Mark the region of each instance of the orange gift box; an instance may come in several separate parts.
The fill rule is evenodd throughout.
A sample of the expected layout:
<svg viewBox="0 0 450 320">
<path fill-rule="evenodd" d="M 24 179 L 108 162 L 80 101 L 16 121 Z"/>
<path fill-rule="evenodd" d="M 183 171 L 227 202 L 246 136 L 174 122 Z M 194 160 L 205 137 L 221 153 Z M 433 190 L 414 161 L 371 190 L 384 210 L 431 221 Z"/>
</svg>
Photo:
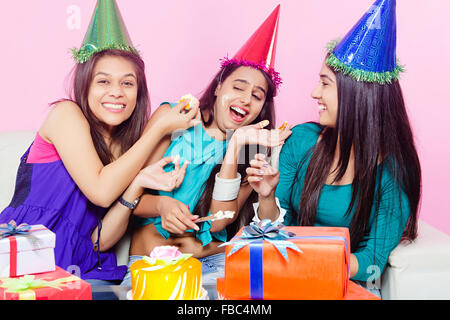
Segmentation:
<svg viewBox="0 0 450 320">
<path fill-rule="evenodd" d="M 348 289 L 346 294 L 343 298 L 343 300 L 382 300 L 378 297 L 367 290 L 359 286 L 355 282 L 349 281 L 348 285 Z M 224 278 L 217 278 L 217 288 L 218 298 L 222 300 L 230 299 L 225 296 L 224 289 L 224 282 L 225 284 Z"/>
<path fill-rule="evenodd" d="M 295 235 L 284 240 L 292 243 L 302 252 L 298 252 L 287 247 L 288 262 L 282 255 L 270 239 L 255 241 L 242 247 L 231 255 L 228 254 L 236 244 L 231 242 L 243 240 L 242 236 L 243 228 L 226 246 L 225 277 L 217 280 L 217 288 L 222 297 L 229 299 L 255 299 L 254 289 L 259 287 L 260 295 L 256 295 L 256 299 L 297 300 L 310 299 L 324 299 L 341 300 L 347 295 L 349 281 L 349 274 L 350 240 L 348 228 L 330 227 L 283 227 L 282 231 L 291 232 Z M 258 262 L 254 253 L 251 259 L 251 250 L 258 250 L 257 246 L 262 247 L 262 261 Z M 263 265 L 258 267 L 259 262 Z"/>
<path fill-rule="evenodd" d="M 0 300 L 92 300 L 91 288 L 90 284 L 57 266 L 55 271 L 17 277 L 5 278 L 0 278 Z"/>
<path fill-rule="evenodd" d="M 355 283 L 351 281 L 349 281 L 349 283 L 347 293 L 344 298 L 344 300 L 381 300 L 380 298 L 369 291 L 363 288 Z"/>
</svg>

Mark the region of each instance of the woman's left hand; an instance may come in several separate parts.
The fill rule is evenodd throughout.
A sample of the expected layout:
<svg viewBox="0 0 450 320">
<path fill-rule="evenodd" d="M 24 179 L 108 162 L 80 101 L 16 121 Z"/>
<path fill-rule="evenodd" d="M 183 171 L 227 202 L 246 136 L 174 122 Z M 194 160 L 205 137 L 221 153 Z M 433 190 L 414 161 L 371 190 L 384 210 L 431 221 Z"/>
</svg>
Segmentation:
<svg viewBox="0 0 450 320">
<path fill-rule="evenodd" d="M 281 130 L 279 129 L 268 130 L 263 128 L 270 124 L 268 120 L 264 120 L 256 124 L 249 125 L 236 129 L 233 134 L 232 139 L 234 139 L 238 146 L 249 145 L 259 145 L 267 147 L 273 147 L 278 146 L 283 144 L 286 139 L 290 136 L 292 132 L 290 127 L 288 126 Z"/>
<path fill-rule="evenodd" d="M 146 167 L 140 171 L 135 180 L 141 187 L 156 190 L 167 191 L 171 191 L 174 189 L 179 187 L 183 181 L 184 177 L 189 161 L 186 161 L 180 169 L 179 158 L 178 156 L 172 156 L 170 157 L 166 157 L 157 162 Z M 172 162 L 176 165 L 174 170 L 169 172 L 164 171 L 164 166 Z"/>
</svg>

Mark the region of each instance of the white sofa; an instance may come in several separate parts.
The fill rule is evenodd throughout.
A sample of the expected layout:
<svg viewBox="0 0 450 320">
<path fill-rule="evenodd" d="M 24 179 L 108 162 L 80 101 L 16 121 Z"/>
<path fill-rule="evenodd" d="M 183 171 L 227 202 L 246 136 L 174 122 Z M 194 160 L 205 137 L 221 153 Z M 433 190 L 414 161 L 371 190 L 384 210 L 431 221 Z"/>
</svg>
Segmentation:
<svg viewBox="0 0 450 320">
<path fill-rule="evenodd" d="M 409 300 L 418 299 L 450 299 L 450 237 L 419 219 L 419 237 L 412 244 L 400 244 L 390 255 L 387 266 L 380 280 L 382 295 L 382 299 L 405 299 Z M 9 132 L 0 132 L 0 211 L 9 204 L 13 194 L 15 185 L 15 179 L 20 157 L 34 139 L 35 132 L 27 131 L 11 131 Z M 128 263 L 129 235 L 126 235 L 115 247 L 119 265 Z"/>
</svg>

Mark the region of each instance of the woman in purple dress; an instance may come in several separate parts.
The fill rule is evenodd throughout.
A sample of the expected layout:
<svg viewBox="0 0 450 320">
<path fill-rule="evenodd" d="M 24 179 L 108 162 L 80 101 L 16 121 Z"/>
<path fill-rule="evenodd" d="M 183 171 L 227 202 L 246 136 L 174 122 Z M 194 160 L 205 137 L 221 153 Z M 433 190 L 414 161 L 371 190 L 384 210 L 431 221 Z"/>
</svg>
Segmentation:
<svg viewBox="0 0 450 320">
<path fill-rule="evenodd" d="M 182 169 L 172 156 L 146 167 L 147 159 L 162 137 L 178 129 L 187 129 L 196 123 L 195 117 L 199 106 L 192 106 L 189 112 L 184 111 L 185 102 L 178 104 L 166 117 L 151 125 L 147 125 L 150 108 L 143 61 L 132 47 L 118 44 L 113 48 L 109 45 L 103 49 L 97 44 L 95 52 L 76 54 L 77 64 L 74 76 L 72 100 L 62 100 L 54 104 L 31 146 L 22 157 L 17 176 L 15 193 L 10 204 L 0 215 L 0 224 L 14 220 L 18 223 L 43 224 L 56 234 L 55 264 L 64 269 L 73 271 L 83 279 L 92 279 L 112 281 L 121 281 L 127 269 L 127 266 L 117 266 L 115 254 L 110 250 L 126 231 L 131 210 L 136 204 L 144 188 L 150 188 L 170 191 L 182 182 L 187 163 Z M 173 174 L 164 172 L 163 167 L 170 162 L 174 162 L 176 169 Z"/>
</svg>

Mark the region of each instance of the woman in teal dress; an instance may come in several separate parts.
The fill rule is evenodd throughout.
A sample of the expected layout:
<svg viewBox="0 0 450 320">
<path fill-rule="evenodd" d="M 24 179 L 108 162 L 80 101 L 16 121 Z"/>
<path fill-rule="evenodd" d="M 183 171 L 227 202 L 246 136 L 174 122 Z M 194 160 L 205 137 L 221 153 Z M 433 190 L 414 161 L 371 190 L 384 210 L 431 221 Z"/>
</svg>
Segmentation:
<svg viewBox="0 0 450 320">
<path fill-rule="evenodd" d="M 271 135 L 272 130 L 262 129 L 264 125 L 272 124 L 274 84 L 264 72 L 250 67 L 235 64 L 225 67 L 224 71 L 218 73 L 205 96 L 213 95 L 217 87 L 221 85 L 216 101 L 229 101 L 224 104 L 220 103 L 212 116 L 209 112 L 213 105 L 204 105 L 205 99 L 200 99 L 200 110 L 203 110 L 202 123 L 177 135 L 169 136 L 160 143 L 160 149 L 153 152 L 151 160 L 163 157 L 180 155 L 180 164 L 185 171 L 183 183 L 171 192 L 152 192 L 141 197 L 139 204 L 134 211 L 136 226 L 131 243 L 129 264 L 145 255 L 149 255 L 154 247 L 164 245 L 177 246 L 183 253 L 191 253 L 203 263 L 203 283 L 207 283 L 206 275 L 209 269 L 215 274 L 217 264 L 224 264 L 223 250 L 219 245 L 235 234 L 238 228 L 248 223 L 252 217 L 251 203 L 257 200 L 251 197 L 252 189 L 241 177 L 245 177 L 245 167 L 249 165 L 248 160 L 241 163 L 239 159 L 240 151 L 244 151 L 250 160 L 248 144 L 268 147 L 279 146 L 291 132 L 288 127 L 279 133 Z M 243 123 L 250 123 L 244 126 L 233 122 L 230 110 L 244 95 L 249 97 L 247 103 L 241 103 L 249 112 Z M 234 219 L 228 219 L 195 223 L 197 218 L 221 211 L 235 211 Z M 238 184 L 234 194 L 228 198 L 217 196 L 217 180 Z M 161 117 L 174 105 L 165 103 L 153 115 L 154 120 Z M 129 273 L 124 279 L 123 285 L 130 285 L 130 277 Z M 215 117 L 207 127 L 208 117 Z M 259 86 L 268 93 L 265 97 Z M 226 186 L 221 190 L 230 193 Z M 169 171 L 173 168 L 169 166 L 164 169 Z M 229 100 L 221 98 L 228 95 Z M 247 83 L 240 83 L 243 78 Z M 227 131 L 234 126 L 235 130 Z"/>
<path fill-rule="evenodd" d="M 267 219 L 282 221 L 287 225 L 349 227 L 351 241 L 350 278 L 373 289 L 373 281 L 379 278 L 385 268 L 389 255 L 402 239 L 413 240 L 417 235 L 417 217 L 421 191 L 421 169 L 398 78 L 401 67 L 397 65 L 395 54 L 395 7 L 395 1 L 376 1 L 381 23 L 381 28 L 370 28 L 372 11 L 365 15 L 346 37 L 337 45 L 332 45 L 320 71 L 320 81 L 311 96 L 318 102 L 319 123 L 306 123 L 294 127 L 291 135 L 282 148 L 279 159 L 279 169 L 271 168 L 262 155 L 256 155 L 247 172 L 249 176 L 248 180 L 259 196 L 259 206 L 254 220 Z M 379 58 L 370 64 L 369 56 Z M 390 37 L 380 42 L 380 38 L 386 35 Z"/>
<path fill-rule="evenodd" d="M 279 6 L 266 21 L 265 28 L 258 30 L 259 36 L 250 39 L 233 59 L 224 59 L 222 67 L 205 90 L 199 102 L 199 116 L 201 124 L 187 130 L 165 137 L 149 159 L 150 163 L 169 155 L 180 156 L 180 164 L 185 171 L 183 183 L 177 188 L 170 192 L 151 191 L 142 197 L 134 212 L 137 227 L 134 231 L 130 251 L 129 266 L 144 255 L 149 255 L 154 247 L 164 245 L 177 246 L 183 253 L 190 253 L 202 262 L 203 283 L 214 283 L 217 277 L 223 276 L 224 256 L 224 248 L 218 246 L 234 235 L 239 228 L 249 222 L 253 215 L 252 202 L 256 201 L 256 195 L 246 180 L 245 168 L 249 166 L 249 162 L 258 149 L 281 145 L 291 132 L 289 126 L 283 130 L 269 130 L 274 128 L 274 100 L 280 78 L 273 68 L 275 50 L 270 50 L 270 44 L 276 36 L 276 29 L 279 11 Z M 214 214 L 219 211 L 234 211 L 234 218 L 212 221 L 196 222 L 197 218 Z M 149 125 L 165 116 L 174 104 L 164 103 L 153 114 Z M 131 286 L 129 271 L 122 284 Z M 258 41 L 262 51 L 255 50 L 253 41 Z M 165 170 L 169 171 L 173 168 L 168 166 Z M 268 24 L 274 27 L 267 29 Z"/>
</svg>

